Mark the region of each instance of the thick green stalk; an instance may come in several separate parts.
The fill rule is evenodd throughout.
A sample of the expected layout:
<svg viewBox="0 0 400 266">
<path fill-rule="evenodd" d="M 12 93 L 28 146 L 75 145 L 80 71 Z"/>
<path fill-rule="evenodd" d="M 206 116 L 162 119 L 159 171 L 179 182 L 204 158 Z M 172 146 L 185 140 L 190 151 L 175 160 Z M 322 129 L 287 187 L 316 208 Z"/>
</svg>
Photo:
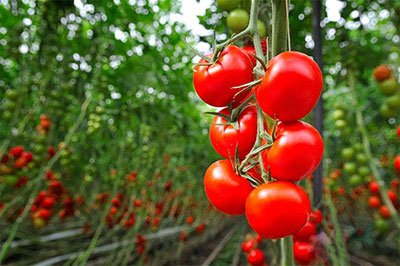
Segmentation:
<svg viewBox="0 0 400 266">
<path fill-rule="evenodd" d="M 293 240 L 292 236 L 291 236 L 284 238 L 280 239 L 281 256 L 281 260 L 280 265 L 283 266 L 291 266 L 295 265 L 294 261 L 293 246 Z"/>
<path fill-rule="evenodd" d="M 288 26 L 287 15 L 287 11 L 288 13 L 286 0 L 271 0 L 272 6 L 272 56 L 275 56 L 282 52 L 287 51 L 288 31 L 287 33 Z"/>
<path fill-rule="evenodd" d="M 282 52 L 287 51 L 288 29 L 288 19 L 287 0 L 271 0 L 272 6 L 272 58 Z M 295 265 L 294 261 L 293 248 L 293 241 L 292 236 L 289 236 L 280 240 L 281 254 L 281 266 L 290 266 Z"/>
<path fill-rule="evenodd" d="M 332 196 L 329 189 L 328 188 L 324 201 L 326 205 L 328 208 L 329 215 L 331 219 L 334 229 L 335 237 L 334 235 L 335 245 L 336 247 L 338 252 L 338 256 L 339 260 L 342 265 L 350 265 L 347 252 L 346 249 L 342 231 L 339 222 L 334 204 L 332 201 Z"/>
</svg>

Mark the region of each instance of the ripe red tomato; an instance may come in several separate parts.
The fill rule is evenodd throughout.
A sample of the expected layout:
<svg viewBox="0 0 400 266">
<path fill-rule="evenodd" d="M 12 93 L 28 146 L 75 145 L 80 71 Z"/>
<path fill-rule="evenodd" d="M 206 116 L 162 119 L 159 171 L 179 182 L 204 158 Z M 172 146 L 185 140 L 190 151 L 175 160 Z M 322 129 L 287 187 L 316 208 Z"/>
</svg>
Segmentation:
<svg viewBox="0 0 400 266">
<path fill-rule="evenodd" d="M 368 205 L 372 208 L 379 208 L 381 206 L 381 202 L 379 198 L 376 196 L 372 196 L 368 198 Z"/>
<path fill-rule="evenodd" d="M 218 61 L 209 66 L 203 66 L 197 65 L 194 69 L 194 73 L 193 77 L 195 90 L 200 98 L 205 102 L 210 105 L 218 107 L 226 107 L 234 98 L 235 94 L 239 92 L 242 88 L 231 89 L 234 87 L 242 85 L 251 82 L 253 79 L 253 75 L 252 71 L 253 67 L 251 61 L 246 52 L 235 46 L 229 45 L 222 53 Z M 239 98 L 244 98 L 248 93 L 242 93 L 236 97 Z M 208 63 L 204 60 L 201 60 L 200 63 Z"/>
<path fill-rule="evenodd" d="M 294 121 L 300 119 L 308 114 L 317 102 L 321 94 L 323 85 L 322 80 L 322 75 L 317 63 L 308 56 L 299 52 L 284 52 L 273 58 L 270 62 L 264 77 L 260 86 L 256 92 L 256 98 L 262 110 L 272 118 L 284 121 Z"/>
<path fill-rule="evenodd" d="M 400 175 L 400 155 L 397 155 L 394 159 L 393 166 L 394 164 L 394 168 L 398 175 Z"/>
<path fill-rule="evenodd" d="M 378 183 L 374 181 L 371 181 L 369 185 L 369 189 L 370 193 L 374 194 L 378 194 L 380 190 Z"/>
<path fill-rule="evenodd" d="M 250 152 L 255 142 L 257 134 L 257 112 L 256 107 L 252 105 L 245 108 L 240 114 L 237 120 L 237 130 L 232 124 L 228 124 L 226 119 L 217 115 L 214 117 L 210 127 L 210 140 L 215 150 L 223 157 L 228 159 L 230 158 L 234 158 L 237 145 L 238 149 L 239 158 L 242 159 Z M 219 113 L 230 116 L 227 107 L 219 112 Z"/>
<path fill-rule="evenodd" d="M 47 209 L 51 209 L 54 205 L 55 203 L 55 199 L 52 197 L 45 197 L 41 202 L 41 207 Z"/>
<path fill-rule="evenodd" d="M 204 179 L 204 185 L 206 194 L 209 200 L 217 209 L 226 214 L 235 215 L 240 215 L 244 214 L 246 200 L 253 188 L 246 179 L 236 174 L 229 160 L 220 160 L 213 163 L 206 171 Z"/>
<path fill-rule="evenodd" d="M 255 247 L 256 243 L 256 241 L 252 238 L 242 243 L 241 247 L 243 252 L 248 253 Z"/>
<path fill-rule="evenodd" d="M 20 157 L 22 153 L 24 150 L 25 149 L 21 146 L 15 146 L 9 149 L 9 153 L 15 158 L 16 158 Z"/>
<path fill-rule="evenodd" d="M 323 218 L 322 216 L 322 212 L 318 209 L 315 210 L 310 213 L 310 217 L 309 217 L 310 222 L 311 222 L 317 225 L 321 223 Z"/>
<path fill-rule="evenodd" d="M 263 253 L 262 250 L 258 249 L 251 250 L 247 257 L 247 260 L 250 265 L 254 266 L 263 265 L 264 263 L 265 258 Z"/>
<path fill-rule="evenodd" d="M 389 219 L 391 216 L 391 214 L 388 207 L 384 205 L 380 207 L 379 212 L 381 217 L 385 219 Z"/>
<path fill-rule="evenodd" d="M 27 165 L 28 163 L 28 162 L 24 157 L 20 157 L 16 159 L 14 163 L 14 168 L 19 169 L 20 169 Z"/>
<path fill-rule="evenodd" d="M 299 231 L 294 234 L 294 240 L 297 241 L 302 241 L 306 242 L 310 241 L 311 237 L 317 234 L 317 229 L 315 224 L 311 222 L 307 222 Z"/>
<path fill-rule="evenodd" d="M 30 162 L 33 160 L 33 156 L 31 152 L 28 152 L 24 151 L 23 153 L 22 151 L 21 158 L 24 158 L 28 164 Z"/>
<path fill-rule="evenodd" d="M 393 204 L 397 201 L 398 196 L 397 196 L 396 192 L 392 191 L 393 190 L 389 190 L 388 189 L 387 194 L 390 200 Z"/>
<path fill-rule="evenodd" d="M 397 128 L 396 132 L 399 139 L 400 139 L 400 126 L 397 126 Z"/>
<path fill-rule="evenodd" d="M 316 258 L 316 254 L 314 246 L 312 243 L 302 242 L 294 242 L 293 249 L 294 257 L 296 262 L 301 265 L 308 265 L 312 263 Z"/>
<path fill-rule="evenodd" d="M 275 239 L 292 235 L 301 229 L 307 221 L 310 213 L 310 201 L 305 191 L 300 187 L 293 183 L 281 181 L 269 183 L 260 185 L 251 192 L 246 201 L 246 216 L 249 224 L 261 237 Z"/>
<path fill-rule="evenodd" d="M 387 79 L 390 78 L 392 73 L 391 72 L 390 68 L 386 65 L 380 65 L 376 67 L 375 66 L 373 73 L 375 80 L 379 82 Z"/>
<path fill-rule="evenodd" d="M 323 141 L 321 136 L 315 128 L 309 124 L 301 121 L 297 121 L 289 123 L 278 123 L 276 131 L 276 138 L 271 148 L 263 152 L 263 161 L 265 168 L 270 170 L 271 176 L 279 180 L 285 181 L 296 182 L 313 173 L 318 166 L 322 158 L 323 152 Z"/>
</svg>

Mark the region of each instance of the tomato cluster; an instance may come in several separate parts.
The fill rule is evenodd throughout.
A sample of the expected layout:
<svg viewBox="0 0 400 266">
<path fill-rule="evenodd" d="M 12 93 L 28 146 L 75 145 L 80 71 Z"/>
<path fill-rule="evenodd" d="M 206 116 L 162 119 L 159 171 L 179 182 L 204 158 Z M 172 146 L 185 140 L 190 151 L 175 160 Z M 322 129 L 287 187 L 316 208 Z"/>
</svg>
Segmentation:
<svg viewBox="0 0 400 266">
<path fill-rule="evenodd" d="M 373 74 L 375 79 L 378 83 L 381 93 L 386 96 L 385 102 L 381 105 L 380 110 L 381 115 L 386 118 L 395 117 L 398 113 L 400 109 L 400 86 L 398 82 L 396 77 L 394 77 L 390 68 L 386 65 L 379 65 L 374 69 Z"/>
<path fill-rule="evenodd" d="M 323 141 L 319 132 L 312 125 L 299 120 L 310 112 L 320 97 L 322 89 L 322 74 L 317 64 L 307 55 L 297 52 L 284 52 L 273 58 L 266 67 L 265 75 L 261 78 L 253 76 L 254 61 L 245 50 L 230 44 L 220 53 L 215 62 L 208 62 L 203 58 L 194 68 L 194 86 L 197 93 L 204 102 L 215 107 L 225 107 L 215 115 L 210 128 L 210 138 L 212 146 L 225 159 L 213 163 L 207 170 L 204 177 L 204 185 L 206 194 L 211 203 L 224 214 L 241 215 L 245 213 L 249 224 L 261 237 L 275 239 L 293 235 L 303 227 L 308 220 L 310 212 L 310 201 L 306 192 L 295 183 L 312 174 L 320 163 L 323 153 Z M 248 90 L 240 89 L 260 79 L 260 85 Z M 265 113 L 275 121 L 269 128 L 265 120 Z"/>
<path fill-rule="evenodd" d="M 315 261 L 316 257 L 316 248 L 317 226 L 321 223 L 322 219 L 322 212 L 318 209 L 310 213 L 310 218 L 308 222 L 293 236 L 294 240 L 293 249 L 295 260 L 299 265 L 307 265 L 311 264 Z"/>
<path fill-rule="evenodd" d="M 252 266 L 262 266 L 266 265 L 265 260 L 265 256 L 263 252 L 260 248 L 260 246 L 262 243 L 262 238 L 258 235 L 254 236 L 249 234 L 246 237 L 245 241 L 241 244 L 242 251 L 247 254 L 247 262 Z"/>
<path fill-rule="evenodd" d="M 250 19 L 249 14 L 250 4 L 250 0 L 218 0 L 217 2 L 220 9 L 224 11 L 230 11 L 226 19 L 226 23 L 229 29 L 233 33 L 238 33 L 246 29 L 249 23 Z M 263 21 L 258 19 L 257 22 L 257 26 L 260 37 L 265 37 L 267 33 L 266 25 Z"/>
</svg>

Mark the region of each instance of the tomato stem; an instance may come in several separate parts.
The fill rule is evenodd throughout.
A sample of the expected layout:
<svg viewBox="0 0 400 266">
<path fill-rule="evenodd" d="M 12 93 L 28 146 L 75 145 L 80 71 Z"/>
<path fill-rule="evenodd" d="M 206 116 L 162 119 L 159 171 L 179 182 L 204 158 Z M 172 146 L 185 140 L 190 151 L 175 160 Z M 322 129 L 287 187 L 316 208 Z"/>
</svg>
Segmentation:
<svg viewBox="0 0 400 266">
<path fill-rule="evenodd" d="M 258 32 L 257 23 L 258 11 L 260 3 L 260 0 L 252 0 L 251 4 L 250 15 L 250 20 L 248 26 L 241 32 L 237 34 L 232 36 L 231 38 L 220 44 L 216 45 L 215 50 L 213 57 L 213 62 L 217 61 L 219 54 L 223 51 L 225 47 L 251 34 L 253 34 L 253 36 L 257 35 L 259 40 L 259 36 Z M 258 40 L 259 48 L 262 55 L 261 45 L 260 40 L 259 42 Z M 254 44 L 256 49 L 257 53 L 257 49 L 256 44 Z M 256 56 L 259 56 L 258 52 Z"/>
<path fill-rule="evenodd" d="M 292 236 L 291 236 L 284 238 L 280 239 L 281 255 L 281 261 L 280 265 L 283 266 L 290 266 L 295 265 L 294 261 L 293 246 L 293 240 Z"/>
<path fill-rule="evenodd" d="M 356 123 L 361 134 L 363 144 L 365 153 L 367 155 L 370 168 L 376 180 L 379 185 L 380 190 L 383 201 L 388 208 L 390 212 L 392 218 L 398 228 L 400 229 L 400 218 L 387 193 L 387 187 L 377 166 L 371 150 L 371 145 L 369 139 L 368 131 L 365 125 L 363 116 L 359 108 L 355 108 Z M 356 106 L 358 106 L 357 95 L 355 82 L 355 73 L 350 70 L 348 76 L 349 82 L 349 86 L 353 100 Z"/>
<path fill-rule="evenodd" d="M 286 1 L 278 0 L 271 0 L 272 6 L 272 58 L 278 54 L 287 50 L 287 32 L 288 22 L 287 18 L 288 16 L 288 12 L 287 8 Z"/>
</svg>

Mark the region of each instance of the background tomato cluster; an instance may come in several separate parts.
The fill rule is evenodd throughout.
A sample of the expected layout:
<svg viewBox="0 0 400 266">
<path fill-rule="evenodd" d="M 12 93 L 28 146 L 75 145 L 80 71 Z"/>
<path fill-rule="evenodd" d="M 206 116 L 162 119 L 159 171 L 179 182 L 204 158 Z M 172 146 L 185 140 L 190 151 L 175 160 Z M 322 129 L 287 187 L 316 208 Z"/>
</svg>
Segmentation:
<svg viewBox="0 0 400 266">
<path fill-rule="evenodd" d="M 180 22 L 170 18 L 171 14 L 178 13 L 183 1 L 164 0 L 160 1 L 44 1 L 26 0 L 20 1 L 3 1 L 0 6 L 0 261 L 7 265 L 26 265 L 40 262 L 82 264 L 89 260 L 105 264 L 133 264 L 138 262 L 187 264 L 196 265 L 209 259 L 218 265 L 246 263 L 247 254 L 241 250 L 241 243 L 252 238 L 258 243 L 251 250 L 260 250 L 264 253 L 254 252 L 252 259 L 274 264 L 279 251 L 274 249 L 270 242 L 245 235 L 251 231 L 242 220 L 221 215 L 207 202 L 203 187 L 204 170 L 220 157 L 210 145 L 208 131 L 212 116 L 202 115 L 202 111 L 210 111 L 194 93 L 192 81 L 193 49 L 213 42 L 215 29 L 217 41 L 225 40 L 245 17 L 243 11 L 229 15 L 235 8 L 221 8 L 221 1 L 212 1 L 211 6 L 198 18 L 206 31 L 196 36 Z M 339 264 L 345 252 L 355 265 L 367 261 L 379 265 L 398 265 L 399 229 L 386 209 L 381 196 L 386 193 L 395 206 L 399 206 L 399 126 L 398 93 L 385 93 L 387 87 L 373 78 L 374 67 L 383 64 L 390 67 L 393 80 L 399 79 L 400 52 L 399 35 L 400 6 L 398 1 L 345 1 L 338 20 L 330 17 L 324 5 L 322 17 L 324 92 L 324 139 L 325 143 L 324 204 L 316 207 L 322 210 L 323 249 L 316 248 L 317 263 Z M 312 55 L 312 15 L 311 2 L 293 0 L 290 5 L 290 17 L 292 49 Z M 387 190 L 376 189 L 375 178 L 370 166 L 371 159 L 377 164 Z M 301 256 L 313 256 L 304 245 L 297 244 Z M 311 176 L 300 184 L 310 192 L 312 187 Z M 224 1 L 239 3 L 239 8 L 248 12 L 248 1 Z M 371 144 L 372 158 L 365 152 L 365 140 Z M 266 36 L 270 34 L 271 24 L 263 20 Z M 271 1 L 263 1 L 266 19 Z M 367 129 L 367 140 L 360 130 L 360 124 Z M 362 121 L 357 116 L 357 112 L 362 112 Z"/>
</svg>

